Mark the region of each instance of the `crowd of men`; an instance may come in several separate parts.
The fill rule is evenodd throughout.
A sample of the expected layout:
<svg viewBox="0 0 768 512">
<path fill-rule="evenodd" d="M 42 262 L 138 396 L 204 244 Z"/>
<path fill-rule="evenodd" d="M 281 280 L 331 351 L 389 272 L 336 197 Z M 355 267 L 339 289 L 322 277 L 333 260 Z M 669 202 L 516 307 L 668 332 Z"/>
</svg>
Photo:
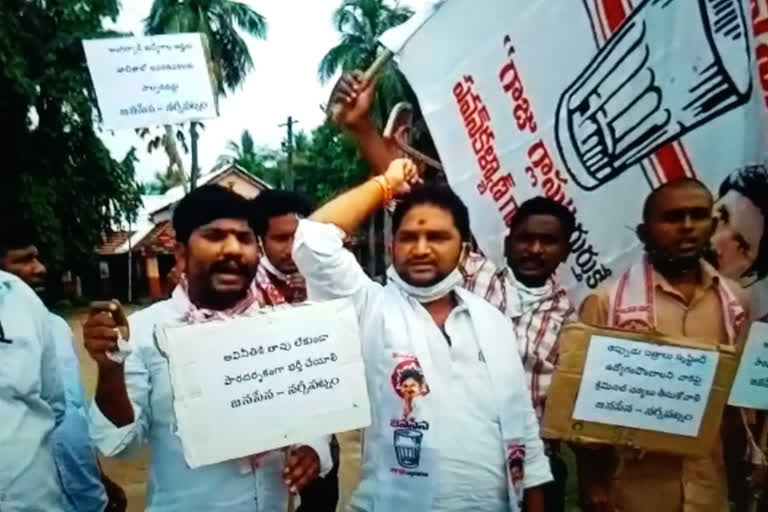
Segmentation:
<svg viewBox="0 0 768 512">
<path fill-rule="evenodd" d="M 335 88 L 339 122 L 359 146 L 373 177 L 315 210 L 295 192 L 268 191 L 251 201 L 217 185 L 197 188 L 181 200 L 173 212 L 177 264 L 182 279 L 169 298 L 131 315 L 124 330 L 116 303 L 94 308 L 83 328 L 85 348 L 99 367 L 94 403 L 86 407 L 70 330 L 64 321 L 49 312 L 31 289 L 40 287 L 44 271 L 31 241 L 7 223 L 0 234 L 0 399 L 0 511 L 124 510 L 125 495 L 102 474 L 96 456 L 129 456 L 145 444 L 151 451 L 147 511 L 283 511 L 298 494 L 301 511 L 334 511 L 338 502 L 339 445 L 335 438 L 308 439 L 288 452 L 277 451 L 192 469 L 186 465 L 176 432 L 168 364 L 152 340 L 155 327 L 233 318 L 266 307 L 286 307 L 309 300 L 351 299 L 358 317 L 373 423 L 364 431 L 361 478 L 348 509 L 355 512 L 565 511 L 567 469 L 558 443 L 540 438 L 540 427 L 557 363 L 562 325 L 578 319 L 592 325 L 686 337 L 742 347 L 748 328 L 748 301 L 740 288 L 707 262 L 716 228 L 715 199 L 703 184 L 688 178 L 657 187 L 647 198 L 636 230 L 645 254 L 575 308 L 555 274 L 569 255 L 574 214 L 557 202 L 539 196 L 524 202 L 511 220 L 505 250 L 507 265 L 498 269 L 475 248 L 467 208 L 447 185 L 423 184 L 422 170 L 379 135 L 370 119 L 373 86 L 350 73 Z M 574 445 L 582 509 L 589 512 L 721 512 L 746 509 L 746 500 L 764 485 L 765 468 L 744 430 L 758 425 L 759 414 L 726 409 L 721 438 L 706 457 L 685 457 L 599 445 Z M 368 217 L 393 199 L 391 261 L 384 286 L 367 275 L 344 243 Z M 398 427 L 419 424 L 421 448 L 418 474 L 392 470 Z"/>
</svg>

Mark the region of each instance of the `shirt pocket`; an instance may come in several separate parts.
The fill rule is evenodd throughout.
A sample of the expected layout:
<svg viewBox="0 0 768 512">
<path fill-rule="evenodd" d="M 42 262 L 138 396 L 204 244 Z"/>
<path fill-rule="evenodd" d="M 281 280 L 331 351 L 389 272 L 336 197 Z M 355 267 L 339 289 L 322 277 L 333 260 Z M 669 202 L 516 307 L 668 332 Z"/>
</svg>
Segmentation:
<svg viewBox="0 0 768 512">
<path fill-rule="evenodd" d="M 41 352 L 39 345 L 28 338 L 20 336 L 6 335 L 12 343 L 0 342 L 0 394 L 9 398 L 23 398 L 40 393 Z"/>
</svg>

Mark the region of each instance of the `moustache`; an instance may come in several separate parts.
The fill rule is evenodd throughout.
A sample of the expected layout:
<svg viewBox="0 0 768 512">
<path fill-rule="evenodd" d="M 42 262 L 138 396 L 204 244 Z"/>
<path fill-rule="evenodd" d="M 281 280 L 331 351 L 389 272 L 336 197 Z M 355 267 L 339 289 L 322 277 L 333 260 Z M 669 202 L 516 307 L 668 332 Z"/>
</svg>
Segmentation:
<svg viewBox="0 0 768 512">
<path fill-rule="evenodd" d="M 248 273 L 247 266 L 241 262 L 230 259 L 217 261 L 210 265 L 209 270 L 211 274 L 216 273 L 231 273 L 245 275 Z"/>
</svg>

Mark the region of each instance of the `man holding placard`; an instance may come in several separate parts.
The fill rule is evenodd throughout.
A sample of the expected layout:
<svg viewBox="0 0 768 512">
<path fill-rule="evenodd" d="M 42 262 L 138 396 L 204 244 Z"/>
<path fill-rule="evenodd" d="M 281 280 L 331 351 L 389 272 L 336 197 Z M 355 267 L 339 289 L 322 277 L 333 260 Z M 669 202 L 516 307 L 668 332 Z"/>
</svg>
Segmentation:
<svg viewBox="0 0 768 512">
<path fill-rule="evenodd" d="M 123 325 L 118 306 L 99 308 L 92 313 L 84 327 L 85 346 L 99 367 L 95 402 L 91 409 L 91 434 L 100 450 L 108 456 L 127 454 L 146 442 L 152 450 L 147 510 L 168 512 L 194 510 L 267 511 L 285 510 L 289 491 L 296 493 L 319 474 L 325 474 L 331 467 L 327 438 L 293 449 L 285 462 L 282 453 L 276 452 L 190 469 L 185 462 L 180 441 L 176 433 L 168 363 L 154 342 L 154 330 L 158 327 L 180 325 L 237 317 L 259 306 L 251 286 L 255 274 L 258 250 L 256 238 L 250 225 L 251 207 L 247 200 L 226 188 L 208 185 L 197 189 L 180 201 L 174 212 L 173 223 L 177 241 L 176 256 L 183 268 L 183 278 L 170 299 L 156 304 L 135 314 Z M 254 425 L 254 429 L 269 428 L 265 425 Z"/>
<path fill-rule="evenodd" d="M 297 266 L 306 279 L 310 300 L 351 299 L 358 311 L 373 421 L 365 434 L 361 482 L 351 503 L 351 510 L 373 512 L 408 510 L 413 512 L 475 510 L 491 512 L 518 511 L 525 497 L 527 511 L 543 511 L 543 497 L 539 487 L 552 479 L 515 343 L 508 343 L 514 332 L 509 320 L 484 300 L 461 288 L 462 277 L 457 267 L 470 236 L 468 210 L 448 187 L 427 187 L 408 194 L 411 184 L 420 181 L 415 166 L 408 160 L 395 160 L 384 173 L 339 196 L 299 223 L 293 253 Z M 345 233 L 353 233 L 368 216 L 397 193 L 405 194 L 393 213 L 392 267 L 387 271 L 388 283 L 384 288 L 367 277 L 353 255 L 343 248 Z"/>
<path fill-rule="evenodd" d="M 747 318 L 745 300 L 737 295 L 739 287 L 722 276 L 703 260 L 714 226 L 712 215 L 713 198 L 705 186 L 693 179 L 683 179 L 662 185 L 648 196 L 643 207 L 643 223 L 638 226 L 637 233 L 646 250 L 641 260 L 617 277 L 616 281 L 587 297 L 581 308 L 581 318 L 586 324 L 691 338 L 717 346 L 721 344 L 737 345 L 743 342 Z M 583 501 L 588 511 L 657 512 L 719 512 L 727 510 L 727 493 L 725 483 L 722 444 L 717 442 L 708 457 L 687 457 L 604 448 L 583 448 L 578 451 Z"/>
</svg>

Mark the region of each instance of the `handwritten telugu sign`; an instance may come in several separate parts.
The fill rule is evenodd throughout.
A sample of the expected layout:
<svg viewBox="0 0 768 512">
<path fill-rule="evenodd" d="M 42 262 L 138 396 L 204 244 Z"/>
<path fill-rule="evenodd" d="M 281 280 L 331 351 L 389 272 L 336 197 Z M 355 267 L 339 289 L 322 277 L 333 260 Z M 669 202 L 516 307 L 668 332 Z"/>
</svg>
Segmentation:
<svg viewBox="0 0 768 512">
<path fill-rule="evenodd" d="M 573 415 L 574 419 L 695 437 L 698 433 L 707 404 L 719 357 L 719 352 L 668 346 L 596 335 L 590 340 L 585 366 Z"/>
<path fill-rule="evenodd" d="M 192 468 L 263 452 L 293 444 L 306 442 L 331 433 L 366 427 L 370 424 L 370 412 L 356 315 L 350 301 L 337 300 L 318 304 L 285 309 L 234 320 L 168 328 L 158 335 L 160 350 L 168 356 L 177 426 L 186 461 Z"/>
<path fill-rule="evenodd" d="M 162 124 L 170 124 L 217 117 L 217 110 L 201 34 L 184 33 L 167 35 L 84 40 L 83 45 L 105 127 L 113 129 L 136 128 Z"/>
<path fill-rule="evenodd" d="M 768 409 L 768 323 L 756 322 L 751 325 L 749 335 L 733 385 L 728 403 L 735 406 L 757 409 Z"/>
</svg>

